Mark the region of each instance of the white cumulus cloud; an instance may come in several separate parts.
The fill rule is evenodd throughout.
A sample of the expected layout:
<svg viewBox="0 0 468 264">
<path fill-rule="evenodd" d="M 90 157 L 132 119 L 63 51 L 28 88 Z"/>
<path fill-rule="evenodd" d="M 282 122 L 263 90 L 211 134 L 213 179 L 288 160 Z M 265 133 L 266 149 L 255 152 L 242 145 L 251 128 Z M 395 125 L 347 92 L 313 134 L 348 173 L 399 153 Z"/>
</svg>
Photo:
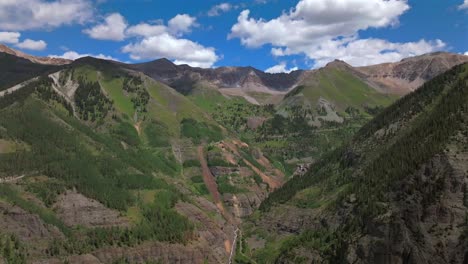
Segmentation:
<svg viewBox="0 0 468 264">
<path fill-rule="evenodd" d="M 181 35 L 184 33 L 190 32 L 192 28 L 192 27 L 197 26 L 196 22 L 196 18 L 190 16 L 186 14 L 179 14 L 174 17 L 168 21 L 168 29 L 175 35 Z"/>
<path fill-rule="evenodd" d="M 37 40 L 25 39 L 25 40 L 17 44 L 16 43 L 16 47 L 23 49 L 34 50 L 43 50 L 47 47 L 47 43 L 45 41 L 41 40 Z"/>
<path fill-rule="evenodd" d="M 407 57 L 415 56 L 440 50 L 446 47 L 446 43 L 440 40 L 429 41 L 423 40 L 415 42 L 396 43 L 385 40 L 369 38 L 370 39 L 352 39 L 332 40 L 326 41 L 319 45 L 314 45 L 303 51 L 310 58 L 312 58 L 316 61 L 314 67 L 320 67 L 335 59 L 340 59 L 354 66 L 361 66 L 372 65 L 387 62 L 395 62 Z M 288 56 L 289 51 L 286 49 L 281 51 Z"/>
<path fill-rule="evenodd" d="M 15 44 L 19 42 L 19 39 L 21 35 L 19 32 L 0 32 L 0 43 L 13 44 Z"/>
<path fill-rule="evenodd" d="M 211 67 L 220 58 L 216 53 L 214 48 L 204 46 L 191 40 L 182 37 L 183 34 L 190 32 L 193 28 L 197 26 L 196 18 L 185 14 L 179 14 L 168 21 L 166 25 L 161 22 L 156 24 L 142 23 L 128 27 L 125 32 L 127 37 L 136 39 L 122 48 L 122 52 L 128 53 L 131 59 L 136 60 L 145 60 L 161 58 L 163 57 L 172 60 L 177 64 L 186 64 L 197 67 Z"/>
<path fill-rule="evenodd" d="M 243 10 L 238 17 L 237 23 L 232 26 L 228 39 L 239 38 L 244 46 L 255 48 L 265 45 L 272 45 L 271 52 L 273 56 L 284 56 L 298 54 L 304 54 L 310 59 L 315 61 L 314 67 L 322 66 L 335 59 L 341 59 L 355 66 L 360 66 L 389 61 L 396 61 L 408 56 L 418 55 L 442 49 L 447 45 L 442 40 L 422 40 L 404 43 L 395 43 L 382 39 L 359 39 L 359 32 L 371 28 L 384 28 L 398 25 L 400 16 L 410 9 L 407 0 L 300 0 L 295 7 L 275 18 L 268 20 L 260 18 L 252 18 L 249 10 Z"/>
<path fill-rule="evenodd" d="M 163 33 L 163 34 L 147 37 L 136 43 L 129 44 L 123 47 L 122 51 L 125 53 L 129 53 L 131 58 L 135 60 L 150 59 L 165 57 L 175 60 L 175 63 L 180 64 L 188 64 L 192 66 L 203 67 L 211 67 L 219 58 L 216 54 L 214 48 L 206 47 L 187 39 L 180 39 L 168 33 Z"/>
<path fill-rule="evenodd" d="M 101 59 L 111 60 L 118 61 L 118 59 L 102 54 L 96 54 L 98 55 L 93 54 L 89 54 L 85 53 L 86 54 L 81 54 L 77 52 L 73 51 L 68 51 L 61 55 L 48 55 L 48 57 L 57 58 L 61 58 L 71 60 L 76 60 L 76 59 L 89 56 Z"/>
<path fill-rule="evenodd" d="M 230 3 L 220 3 L 220 4 L 213 6 L 207 13 L 207 15 L 212 17 L 215 16 L 220 16 L 222 13 L 230 11 L 233 7 Z"/>
<path fill-rule="evenodd" d="M 142 23 L 127 28 L 126 32 L 127 36 L 139 36 L 148 37 L 165 33 L 167 31 L 167 27 L 164 25 L 158 24 L 152 25 L 154 24 Z"/>
<path fill-rule="evenodd" d="M 282 62 L 277 65 L 271 67 L 265 70 L 265 72 L 270 73 L 290 73 L 290 72 L 298 70 L 298 67 L 295 67 L 288 69 L 287 68 L 286 62 Z"/>
<path fill-rule="evenodd" d="M 93 9 L 92 2 L 87 0 L 57 0 L 53 1 L 45 0 L 2 0 L 0 3 L 0 29 L 5 30 L 15 30 L 19 31 L 23 30 L 40 29 L 46 29 L 55 28 L 64 25 L 76 23 L 83 23 L 92 17 L 93 13 Z"/>
<path fill-rule="evenodd" d="M 458 6 L 458 8 L 459 10 L 468 9 L 468 0 L 464 0 L 464 2 Z"/>
<path fill-rule="evenodd" d="M 14 44 L 17 47 L 22 49 L 37 50 L 43 50 L 47 47 L 47 43 L 45 41 L 41 40 L 37 40 L 25 39 L 26 40 L 20 42 L 21 33 L 17 32 L 0 32 L 0 43 L 10 44 Z"/>
<path fill-rule="evenodd" d="M 167 26 L 161 23 L 152 24 L 146 23 L 142 23 L 128 27 L 126 30 L 127 37 L 138 36 L 148 37 L 162 34 L 169 33 L 173 35 L 180 36 L 191 31 L 193 27 L 199 26 L 196 22 L 196 18 L 185 14 L 179 14 L 174 17 L 168 21 L 168 25 Z"/>
<path fill-rule="evenodd" d="M 238 17 L 237 23 L 233 25 L 228 38 L 240 38 L 241 43 L 249 47 L 257 47 L 267 44 L 271 44 L 275 46 L 293 46 L 298 48 L 302 46 L 319 43 L 324 40 L 340 36 L 351 36 L 355 34 L 360 30 L 364 30 L 371 27 L 378 28 L 397 24 L 399 16 L 409 9 L 409 5 L 405 1 L 393 0 L 350 0 L 346 1 L 338 0 L 301 0 L 296 7 L 276 18 L 269 20 L 251 18 L 249 9 L 242 11 Z"/>
<path fill-rule="evenodd" d="M 198 26 L 196 18 L 186 14 L 178 14 L 165 23 L 162 21 L 158 21 L 150 23 L 144 22 L 134 25 L 129 25 L 121 14 L 113 13 L 106 17 L 104 22 L 84 31 L 83 32 L 96 39 L 121 41 L 125 39 L 130 39 L 130 42 L 121 48 L 123 53 L 128 53 L 131 59 L 136 60 L 146 60 L 162 58 L 167 58 L 177 63 L 200 67 L 211 67 L 219 58 L 213 47 L 206 47 L 198 43 L 182 37 L 185 34 L 190 32 L 193 28 Z M 80 56 L 89 54 L 79 54 L 75 52 L 70 52 L 60 56 L 71 59 Z"/>
<path fill-rule="evenodd" d="M 83 32 L 87 34 L 92 38 L 102 40 L 106 40 L 121 41 L 125 39 L 125 31 L 128 25 L 124 17 L 118 13 L 112 13 L 106 17 L 104 22 L 93 27 L 92 28 L 83 30 Z"/>
</svg>

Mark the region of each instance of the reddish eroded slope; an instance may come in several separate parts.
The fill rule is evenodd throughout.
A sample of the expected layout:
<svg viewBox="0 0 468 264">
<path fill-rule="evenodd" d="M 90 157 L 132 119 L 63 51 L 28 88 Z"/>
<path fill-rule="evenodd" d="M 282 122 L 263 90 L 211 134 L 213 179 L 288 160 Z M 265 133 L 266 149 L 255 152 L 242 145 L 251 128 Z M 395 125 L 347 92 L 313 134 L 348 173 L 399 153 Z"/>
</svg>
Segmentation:
<svg viewBox="0 0 468 264">
<path fill-rule="evenodd" d="M 271 190 L 277 189 L 278 188 L 283 184 L 282 180 L 278 179 L 279 178 L 284 178 L 284 174 L 282 172 L 278 172 L 275 168 L 276 175 L 268 175 L 263 171 L 258 168 L 253 164 L 246 159 L 242 158 L 245 164 L 247 164 L 250 168 L 251 169 L 260 176 L 265 183 L 267 183 Z M 239 141 L 233 141 L 231 142 L 227 141 L 223 141 L 222 144 L 235 154 L 240 157 L 242 157 L 242 156 L 238 150 L 237 146 L 248 146 L 244 143 Z M 261 157 L 258 161 L 263 165 L 266 167 L 271 167 L 271 166 L 264 157 Z"/>
<path fill-rule="evenodd" d="M 212 197 L 214 202 L 221 213 L 226 220 L 230 223 L 235 223 L 232 217 L 224 208 L 222 202 L 220 193 L 219 193 L 217 184 L 214 177 L 209 168 L 205 157 L 204 150 L 203 146 L 198 146 L 197 151 L 202 170 L 203 180 Z"/>
</svg>

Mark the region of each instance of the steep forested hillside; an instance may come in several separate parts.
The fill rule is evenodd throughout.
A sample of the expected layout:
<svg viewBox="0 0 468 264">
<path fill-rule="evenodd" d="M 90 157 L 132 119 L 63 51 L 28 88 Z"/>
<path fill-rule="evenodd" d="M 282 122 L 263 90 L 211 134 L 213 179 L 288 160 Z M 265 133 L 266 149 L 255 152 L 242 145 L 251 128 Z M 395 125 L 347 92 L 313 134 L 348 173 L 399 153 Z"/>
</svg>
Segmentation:
<svg viewBox="0 0 468 264">
<path fill-rule="evenodd" d="M 306 175 L 293 178 L 282 187 L 271 194 L 261 205 L 261 212 L 245 224 L 245 241 L 250 241 L 238 254 L 240 260 L 252 258 L 260 262 L 301 263 L 319 262 L 340 263 L 462 263 L 466 260 L 468 214 L 466 185 L 468 157 L 468 64 L 454 68 L 430 81 L 413 93 L 404 97 L 378 115 L 361 129 L 351 142 L 332 152 L 315 164 Z"/>
<path fill-rule="evenodd" d="M 140 73 L 122 69 L 114 63 L 85 57 L 53 73 L 42 75 L 13 92 L 0 97 L 0 249 L 5 251 L 5 259 L 19 263 L 38 261 L 82 263 L 91 259 L 105 263 L 151 261 L 192 263 L 211 262 L 227 262 L 238 219 L 251 214 L 268 192 L 279 186 L 284 176 L 259 152 L 232 136 L 205 112 L 178 92 Z"/>
<path fill-rule="evenodd" d="M 59 66 L 37 64 L 30 61 L 29 60 L 5 53 L 0 52 L 0 92 L 22 82 L 47 72 L 51 72 L 55 70 L 58 70 Z"/>
<path fill-rule="evenodd" d="M 398 63 L 358 69 L 338 60 L 321 69 L 280 74 L 267 74 L 249 67 L 224 67 L 216 69 L 200 69 L 161 60 L 139 65 L 132 65 L 87 57 L 59 66 L 43 65 L 9 54 L 0 53 L 0 91 L 0 103 L 0 263 L 342 263 L 463 263 L 467 261 L 468 235 L 468 64 L 457 66 L 426 83 L 412 93 L 400 98 L 385 93 L 384 86 L 372 83 L 391 68 L 395 78 L 414 76 L 409 72 L 400 73 L 402 69 L 410 69 L 422 84 L 451 63 L 435 63 L 443 54 L 431 54 Z M 264 90 L 272 88 L 279 90 L 296 87 L 287 93 Z"/>
</svg>

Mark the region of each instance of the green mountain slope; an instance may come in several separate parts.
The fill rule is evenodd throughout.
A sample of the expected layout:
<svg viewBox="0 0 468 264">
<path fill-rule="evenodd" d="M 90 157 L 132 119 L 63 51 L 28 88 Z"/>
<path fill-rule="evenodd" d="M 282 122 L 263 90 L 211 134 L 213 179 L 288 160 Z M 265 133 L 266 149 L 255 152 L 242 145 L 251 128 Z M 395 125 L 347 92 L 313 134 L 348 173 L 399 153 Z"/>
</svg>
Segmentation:
<svg viewBox="0 0 468 264">
<path fill-rule="evenodd" d="M 91 257 L 105 263 L 119 262 L 123 253 L 128 261 L 151 261 L 174 262 L 181 254 L 189 263 L 214 262 L 227 262 L 238 218 L 251 214 L 270 190 L 279 186 L 284 176 L 259 152 L 229 134 L 204 111 L 187 98 L 170 88 L 139 73 L 122 69 L 116 63 L 88 58 L 84 58 L 62 68 L 58 71 L 41 77 L 16 91 L 0 97 L 0 234 L 2 241 L 18 240 L 17 246 L 26 249 L 26 254 L 13 253 L 13 257 L 29 262 L 33 260 L 82 262 Z M 39 231 L 24 231 L 25 226 Z"/>
<path fill-rule="evenodd" d="M 465 219 L 468 214 L 466 185 L 468 152 L 467 116 L 468 102 L 468 64 L 458 66 L 428 82 L 415 92 L 404 97 L 378 115 L 361 129 L 351 142 L 329 154 L 314 165 L 306 175 L 293 178 L 267 198 L 260 207 L 262 212 L 246 224 L 245 240 L 266 242 L 266 246 L 247 251 L 238 252 L 239 259 L 252 258 L 261 263 L 279 262 L 284 263 L 308 263 L 312 262 L 347 263 L 463 263 L 466 258 L 468 224 Z"/>
<path fill-rule="evenodd" d="M 383 94 L 366 84 L 350 66 L 342 62 L 333 62 L 326 67 L 310 73 L 295 89 L 288 93 L 278 105 L 254 105 L 239 97 L 226 98 L 217 91 L 208 87 L 196 89 L 189 97 L 210 112 L 215 120 L 238 135 L 246 141 L 258 147 L 270 157 L 282 163 L 291 174 L 296 165 L 307 165 L 321 157 L 324 153 L 339 146 L 354 135 L 359 128 L 385 107 L 392 103 L 398 97 Z"/>
<path fill-rule="evenodd" d="M 393 102 L 397 97 L 395 96 L 383 94 L 367 84 L 351 66 L 339 61 L 336 61 L 329 64 L 325 67 L 310 73 L 297 87 L 288 93 L 278 107 L 280 113 L 286 116 L 292 111 L 289 110 L 298 107 L 308 111 L 309 117 L 314 124 L 320 125 L 321 121 L 326 121 L 343 122 L 343 118 L 359 114 L 367 116 L 377 109 L 387 106 Z"/>
<path fill-rule="evenodd" d="M 197 79 L 184 94 L 124 64 L 87 57 L 66 65 L 52 67 L 33 64 L 6 71 L 5 83 L 20 84 L 13 93 L 0 93 L 0 262 L 17 263 L 176 263 L 226 263 L 235 248 L 235 263 L 461 263 L 466 262 L 468 201 L 467 182 L 468 163 L 467 90 L 468 65 L 459 66 L 427 83 L 415 92 L 400 99 L 380 93 L 366 83 L 363 74 L 341 62 L 334 62 L 317 71 L 301 72 L 299 85 L 277 105 L 258 105 L 252 103 L 236 91 L 229 93 L 217 90 L 215 74 L 211 76 L 213 83 Z M 258 101 L 269 102 L 262 93 L 248 93 Z M 6 66 L 18 57 L 0 58 Z M 164 62 L 159 70 L 171 71 Z"/>
</svg>

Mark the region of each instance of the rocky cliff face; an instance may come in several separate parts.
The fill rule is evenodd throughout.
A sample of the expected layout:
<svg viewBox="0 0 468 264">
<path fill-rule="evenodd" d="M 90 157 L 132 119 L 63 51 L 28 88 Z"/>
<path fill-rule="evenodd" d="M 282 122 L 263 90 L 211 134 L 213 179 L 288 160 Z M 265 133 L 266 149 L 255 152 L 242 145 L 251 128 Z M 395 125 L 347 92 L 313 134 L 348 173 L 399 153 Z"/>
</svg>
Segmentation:
<svg viewBox="0 0 468 264">
<path fill-rule="evenodd" d="M 121 217 L 118 211 L 109 209 L 102 204 L 95 200 L 90 199 L 75 191 L 67 191 L 58 197 L 56 202 L 53 207 L 57 214 L 63 221 L 66 224 L 73 227 L 79 225 L 86 227 L 101 227 L 124 226 L 128 226 L 128 220 L 123 217 Z"/>
<path fill-rule="evenodd" d="M 466 227 L 466 220 L 467 208 L 463 205 L 468 175 L 466 170 L 468 162 L 468 153 L 455 153 L 451 151 L 434 157 L 414 174 L 407 177 L 400 185 L 400 190 L 394 194 L 396 202 L 388 213 L 378 218 L 372 219 L 367 223 L 369 232 L 355 241 L 349 248 L 347 258 L 350 263 L 466 263 L 468 259 L 465 255 L 468 247 L 468 241 L 463 237 Z"/>
<path fill-rule="evenodd" d="M 30 247 L 29 253 L 32 258 L 42 257 L 44 251 L 48 246 L 47 241 L 54 239 L 60 239 L 64 237 L 60 230 L 54 226 L 47 224 L 37 215 L 28 212 L 18 206 L 9 204 L 1 200 L 0 205 L 0 229 L 2 233 L 7 232 L 11 234 L 15 234 L 23 243 L 27 243 Z"/>
</svg>

